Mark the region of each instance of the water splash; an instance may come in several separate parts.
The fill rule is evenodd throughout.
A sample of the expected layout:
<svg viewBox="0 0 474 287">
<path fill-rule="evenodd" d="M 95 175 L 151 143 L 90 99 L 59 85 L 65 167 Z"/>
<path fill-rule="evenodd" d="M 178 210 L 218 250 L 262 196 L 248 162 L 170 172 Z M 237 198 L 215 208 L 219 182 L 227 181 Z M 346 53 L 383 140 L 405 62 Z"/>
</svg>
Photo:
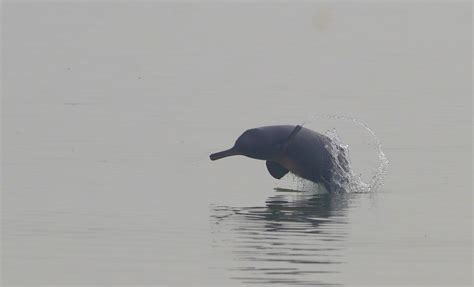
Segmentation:
<svg viewBox="0 0 474 287">
<path fill-rule="evenodd" d="M 332 154 L 333 166 L 333 175 L 330 183 L 331 189 L 337 192 L 374 192 L 382 185 L 388 166 L 389 162 L 382 149 L 382 145 L 380 140 L 374 132 L 364 123 L 357 119 L 348 117 L 333 115 L 320 115 L 313 118 L 323 118 L 327 119 L 348 121 L 357 125 L 369 133 L 372 142 L 376 148 L 378 159 L 378 166 L 373 172 L 373 174 L 368 182 L 364 182 L 359 174 L 355 173 L 352 167 L 349 155 L 349 146 L 342 141 L 335 128 L 329 130 L 324 134 L 331 139 L 331 144 L 325 148 Z"/>
</svg>

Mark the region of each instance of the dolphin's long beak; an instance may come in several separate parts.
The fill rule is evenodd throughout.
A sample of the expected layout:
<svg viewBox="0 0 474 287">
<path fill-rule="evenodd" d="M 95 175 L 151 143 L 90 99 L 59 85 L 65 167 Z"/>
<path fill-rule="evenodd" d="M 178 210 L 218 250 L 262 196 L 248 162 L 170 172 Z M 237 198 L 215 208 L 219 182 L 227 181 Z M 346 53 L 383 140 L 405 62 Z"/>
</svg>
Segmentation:
<svg viewBox="0 0 474 287">
<path fill-rule="evenodd" d="M 215 153 L 214 153 L 210 155 L 210 159 L 213 161 L 226 157 L 236 155 L 240 154 L 239 153 L 239 152 L 233 148 L 230 148 L 230 149 Z"/>
</svg>

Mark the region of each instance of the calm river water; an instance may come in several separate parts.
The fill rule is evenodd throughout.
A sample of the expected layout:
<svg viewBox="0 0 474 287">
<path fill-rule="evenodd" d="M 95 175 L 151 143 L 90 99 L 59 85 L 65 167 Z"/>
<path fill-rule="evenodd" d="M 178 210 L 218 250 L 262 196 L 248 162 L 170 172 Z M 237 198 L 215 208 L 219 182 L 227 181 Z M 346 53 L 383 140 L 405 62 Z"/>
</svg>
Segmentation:
<svg viewBox="0 0 474 287">
<path fill-rule="evenodd" d="M 279 284 L 284 285 L 432 285 L 451 286 L 472 284 L 472 172 L 471 3 L 377 2 L 205 2 L 44 2 L 2 1 L 2 286 L 71 285 L 94 285 L 215 286 Z M 316 191 L 297 193 L 274 191 L 276 187 L 304 189 L 305 185 L 290 177 L 278 182 L 267 173 L 264 163 L 239 156 L 212 163 L 208 154 L 229 147 L 246 128 L 275 124 L 302 124 L 320 132 L 335 128 L 339 138 L 348 145 L 353 168 L 366 182 L 379 170 L 377 138 L 389 162 L 382 186 L 373 192 L 329 195 Z M 337 115 L 365 122 L 375 135 L 353 122 L 322 115 Z"/>
</svg>

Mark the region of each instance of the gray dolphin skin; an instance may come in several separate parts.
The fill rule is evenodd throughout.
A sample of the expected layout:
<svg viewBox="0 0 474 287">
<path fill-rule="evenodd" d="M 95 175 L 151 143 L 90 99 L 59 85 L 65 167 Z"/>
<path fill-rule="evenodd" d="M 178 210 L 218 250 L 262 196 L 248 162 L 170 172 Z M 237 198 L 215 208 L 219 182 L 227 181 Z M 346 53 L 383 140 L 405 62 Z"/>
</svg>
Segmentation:
<svg viewBox="0 0 474 287">
<path fill-rule="evenodd" d="M 294 174 L 298 176 L 316 183 L 323 184 L 328 191 L 331 192 L 331 187 L 332 169 L 334 161 L 330 152 L 328 151 L 327 146 L 332 144 L 330 138 L 309 129 L 300 126 L 286 125 L 278 125 L 274 126 L 268 126 L 250 129 L 244 132 L 236 141 L 233 147 L 227 150 L 211 154 L 210 159 L 214 161 L 226 157 L 236 155 L 243 155 L 254 159 L 265 160 L 268 171 L 275 179 L 280 179 L 290 171 Z"/>
</svg>

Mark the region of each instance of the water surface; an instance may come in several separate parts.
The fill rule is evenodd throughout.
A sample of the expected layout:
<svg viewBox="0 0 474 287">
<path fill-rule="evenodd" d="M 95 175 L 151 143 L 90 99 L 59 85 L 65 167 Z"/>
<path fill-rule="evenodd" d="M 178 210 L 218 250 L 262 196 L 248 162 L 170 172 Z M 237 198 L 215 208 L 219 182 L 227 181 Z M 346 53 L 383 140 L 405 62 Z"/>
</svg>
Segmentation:
<svg viewBox="0 0 474 287">
<path fill-rule="evenodd" d="M 99 2 L 48 3 L 4 1 L 2 17 L 2 286 L 83 285 L 227 286 L 276 284 L 285 285 L 449 285 L 472 285 L 472 207 L 471 14 L 470 3 L 378 3 L 370 2 L 243 3 Z M 307 188 L 290 177 L 277 182 L 268 173 L 263 162 L 238 157 L 211 163 L 208 154 L 229 146 L 247 128 L 271 124 L 302 124 L 321 133 L 335 127 L 341 140 L 348 145 L 354 170 L 368 181 L 380 165 L 372 135 L 349 121 L 321 119 L 327 113 L 362 120 L 375 132 L 390 163 L 382 186 L 373 193 L 329 195 L 316 192 L 300 193 L 276 192 L 274 187 Z"/>
</svg>

